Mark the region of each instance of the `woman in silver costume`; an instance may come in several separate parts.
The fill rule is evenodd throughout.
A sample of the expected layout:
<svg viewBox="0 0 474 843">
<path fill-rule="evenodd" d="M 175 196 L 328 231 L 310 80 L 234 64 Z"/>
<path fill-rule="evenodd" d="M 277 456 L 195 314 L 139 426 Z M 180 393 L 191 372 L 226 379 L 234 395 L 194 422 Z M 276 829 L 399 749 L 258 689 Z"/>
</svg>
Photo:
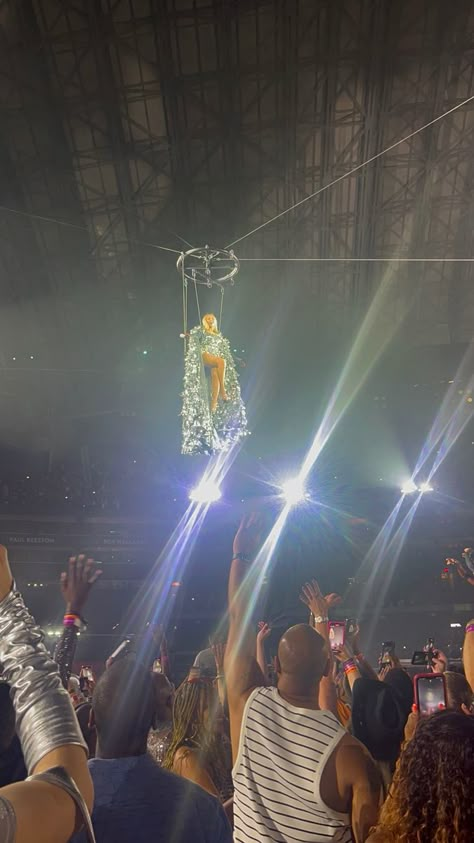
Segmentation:
<svg viewBox="0 0 474 843">
<path fill-rule="evenodd" d="M 210 453 L 224 449 L 247 434 L 247 422 L 245 408 L 241 395 L 239 380 L 229 343 L 219 331 L 216 318 L 213 314 L 207 314 L 203 317 L 201 325 L 192 329 L 189 335 L 185 366 L 182 418 L 183 418 L 183 435 L 182 454 Z"/>
<path fill-rule="evenodd" d="M 3 678 L 9 685 L 16 716 L 16 725 L 30 779 L 0 789 L 0 843 L 67 843 L 75 830 L 85 823 L 90 842 L 94 840 L 88 812 L 93 800 L 93 788 L 87 764 L 86 748 L 67 691 L 62 687 L 57 668 L 43 644 L 43 636 L 15 588 L 5 548 L 0 546 L 0 663 L 3 667 Z"/>
</svg>

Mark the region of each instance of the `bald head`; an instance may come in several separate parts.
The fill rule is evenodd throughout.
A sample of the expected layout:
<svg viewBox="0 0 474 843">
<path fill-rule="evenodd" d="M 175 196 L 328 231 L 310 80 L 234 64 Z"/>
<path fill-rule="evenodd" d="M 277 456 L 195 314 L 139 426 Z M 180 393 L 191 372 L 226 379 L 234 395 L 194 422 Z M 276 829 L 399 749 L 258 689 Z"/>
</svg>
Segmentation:
<svg viewBox="0 0 474 843">
<path fill-rule="evenodd" d="M 294 688 L 295 693 L 303 693 L 317 685 L 326 672 L 328 664 L 328 655 L 325 641 L 319 633 L 307 624 L 298 624 L 288 629 L 281 638 L 278 649 L 278 667 L 279 681 Z"/>
</svg>

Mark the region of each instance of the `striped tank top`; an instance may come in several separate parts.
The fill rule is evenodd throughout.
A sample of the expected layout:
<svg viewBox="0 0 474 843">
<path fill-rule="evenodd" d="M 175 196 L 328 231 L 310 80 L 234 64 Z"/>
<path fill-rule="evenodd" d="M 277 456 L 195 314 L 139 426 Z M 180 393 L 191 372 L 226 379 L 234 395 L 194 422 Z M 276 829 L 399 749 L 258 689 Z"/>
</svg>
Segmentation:
<svg viewBox="0 0 474 843">
<path fill-rule="evenodd" d="M 256 688 L 249 697 L 244 711 L 238 756 L 233 771 L 234 788 L 234 843 L 265 843 L 269 841 L 280 843 L 353 843 L 349 816 L 332 810 L 324 803 L 320 794 L 320 781 L 327 760 L 341 739 L 346 733 L 333 714 L 327 711 L 312 710 L 294 707 L 280 697 L 277 688 Z"/>
</svg>

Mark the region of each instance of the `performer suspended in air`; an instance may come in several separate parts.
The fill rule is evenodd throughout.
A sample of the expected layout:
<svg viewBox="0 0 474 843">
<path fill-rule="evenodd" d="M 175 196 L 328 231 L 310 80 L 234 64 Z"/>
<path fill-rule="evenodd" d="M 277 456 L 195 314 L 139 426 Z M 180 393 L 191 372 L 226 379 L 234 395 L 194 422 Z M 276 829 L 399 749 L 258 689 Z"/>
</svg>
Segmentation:
<svg viewBox="0 0 474 843">
<path fill-rule="evenodd" d="M 185 367 L 183 401 L 183 435 L 182 454 L 211 453 L 225 448 L 247 434 L 247 422 L 245 408 L 241 395 L 239 380 L 228 340 L 219 332 L 216 317 L 212 314 L 206 314 L 202 320 L 201 326 L 197 326 L 190 331 L 185 361 Z"/>
</svg>

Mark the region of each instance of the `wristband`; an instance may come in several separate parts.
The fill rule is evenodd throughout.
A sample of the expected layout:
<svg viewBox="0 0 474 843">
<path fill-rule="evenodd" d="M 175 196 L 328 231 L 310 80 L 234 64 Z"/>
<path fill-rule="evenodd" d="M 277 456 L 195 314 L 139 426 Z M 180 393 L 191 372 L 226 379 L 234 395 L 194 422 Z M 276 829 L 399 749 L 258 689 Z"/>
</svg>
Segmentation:
<svg viewBox="0 0 474 843">
<path fill-rule="evenodd" d="M 242 553 L 238 553 L 233 555 L 232 562 L 235 561 L 240 561 L 245 563 L 250 564 L 252 560 L 245 554 Z"/>
<path fill-rule="evenodd" d="M 329 619 L 328 617 L 320 616 L 314 616 L 314 623 L 317 624 L 326 623 L 330 620 Z"/>
<path fill-rule="evenodd" d="M 347 673 L 352 670 L 357 670 L 357 667 L 353 658 L 351 658 L 344 662 L 343 663 L 343 669 L 345 673 Z"/>
<path fill-rule="evenodd" d="M 466 626 L 465 631 L 466 633 L 473 632 L 474 632 L 474 623 L 470 623 Z"/>
<path fill-rule="evenodd" d="M 86 621 L 77 614 L 73 613 L 65 613 L 63 620 L 63 627 L 74 627 L 80 631 L 86 630 L 87 626 Z"/>
</svg>

